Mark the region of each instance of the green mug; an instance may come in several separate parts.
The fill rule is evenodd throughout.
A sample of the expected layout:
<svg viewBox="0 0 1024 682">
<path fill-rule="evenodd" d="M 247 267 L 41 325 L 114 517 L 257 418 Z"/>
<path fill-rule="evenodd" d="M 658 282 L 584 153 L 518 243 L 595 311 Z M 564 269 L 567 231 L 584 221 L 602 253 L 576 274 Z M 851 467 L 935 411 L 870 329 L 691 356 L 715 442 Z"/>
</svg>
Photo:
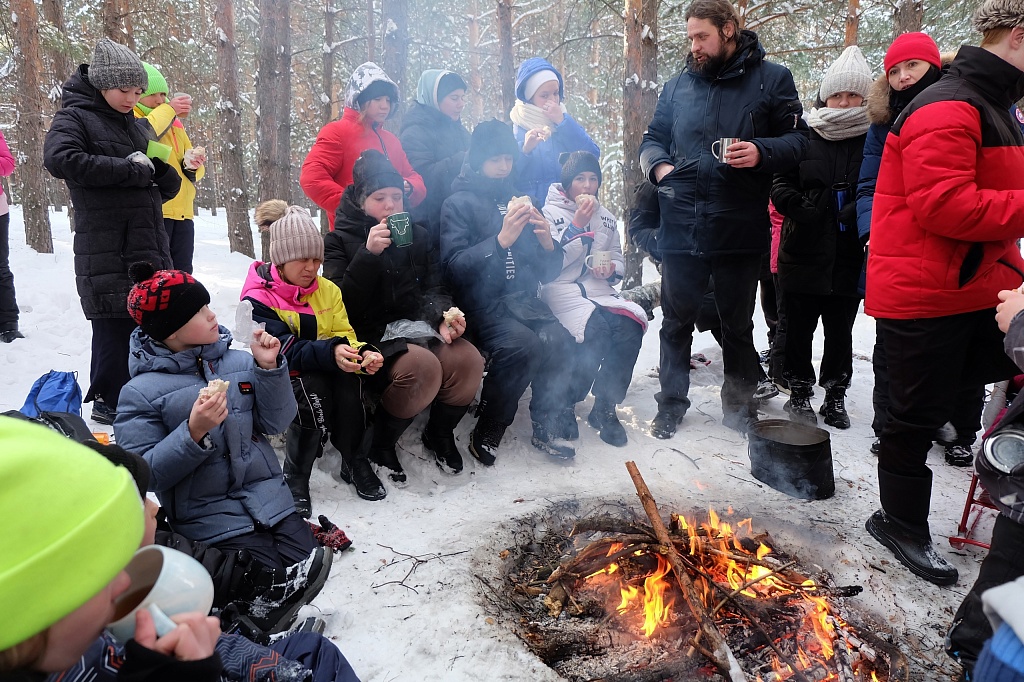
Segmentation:
<svg viewBox="0 0 1024 682">
<path fill-rule="evenodd" d="M 409 212 L 402 212 L 391 215 L 387 217 L 387 223 L 393 245 L 400 247 L 406 247 L 412 245 L 413 241 L 413 227 Z"/>
<path fill-rule="evenodd" d="M 158 158 L 167 163 L 169 162 L 172 150 L 170 146 L 154 141 L 150 140 L 147 147 L 146 156 L 150 158 Z"/>
</svg>

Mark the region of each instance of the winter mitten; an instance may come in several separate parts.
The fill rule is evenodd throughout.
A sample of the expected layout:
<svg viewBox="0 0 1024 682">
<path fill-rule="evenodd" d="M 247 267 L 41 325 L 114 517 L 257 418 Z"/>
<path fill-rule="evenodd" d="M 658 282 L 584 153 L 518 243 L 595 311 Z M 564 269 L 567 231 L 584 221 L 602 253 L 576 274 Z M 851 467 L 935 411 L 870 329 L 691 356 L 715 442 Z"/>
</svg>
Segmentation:
<svg viewBox="0 0 1024 682">
<path fill-rule="evenodd" d="M 171 167 L 161 159 L 157 158 L 150 159 L 150 166 L 154 171 L 154 178 L 162 177 L 165 173 L 171 171 Z"/>
<path fill-rule="evenodd" d="M 148 166 L 150 169 L 155 171 L 154 162 L 141 151 L 136 151 L 125 158 L 128 160 L 138 164 Z"/>
<path fill-rule="evenodd" d="M 343 530 L 339 528 L 324 515 L 318 515 L 319 526 L 311 522 L 308 522 L 316 540 L 321 546 L 331 549 L 336 552 L 340 552 L 350 547 L 352 543 Z"/>
</svg>

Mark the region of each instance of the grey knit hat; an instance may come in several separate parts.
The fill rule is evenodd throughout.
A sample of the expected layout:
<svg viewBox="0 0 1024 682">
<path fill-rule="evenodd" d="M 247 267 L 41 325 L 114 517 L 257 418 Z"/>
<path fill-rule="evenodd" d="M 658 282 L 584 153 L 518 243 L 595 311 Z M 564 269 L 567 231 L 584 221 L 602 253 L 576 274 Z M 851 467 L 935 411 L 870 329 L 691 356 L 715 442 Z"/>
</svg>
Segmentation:
<svg viewBox="0 0 1024 682">
<path fill-rule="evenodd" d="M 866 97 L 873 82 L 871 71 L 859 47 L 852 45 L 847 47 L 825 73 L 819 89 L 819 97 L 823 103 L 829 97 L 838 93 L 851 92 Z"/>
<path fill-rule="evenodd" d="M 1012 28 L 1024 25 L 1024 0 L 985 0 L 975 11 L 972 22 L 974 29 L 982 33 L 995 29 L 1004 28 Z"/>
<path fill-rule="evenodd" d="M 279 267 L 290 261 L 310 258 L 314 258 L 322 261 L 324 256 L 324 243 L 319 229 L 306 208 L 290 205 L 282 217 L 270 225 L 270 260 Z"/>
<path fill-rule="evenodd" d="M 99 41 L 94 49 L 93 56 L 88 69 L 88 80 L 97 90 L 139 88 L 148 89 L 148 78 L 142 62 L 136 54 L 124 46 L 105 38 Z"/>
</svg>

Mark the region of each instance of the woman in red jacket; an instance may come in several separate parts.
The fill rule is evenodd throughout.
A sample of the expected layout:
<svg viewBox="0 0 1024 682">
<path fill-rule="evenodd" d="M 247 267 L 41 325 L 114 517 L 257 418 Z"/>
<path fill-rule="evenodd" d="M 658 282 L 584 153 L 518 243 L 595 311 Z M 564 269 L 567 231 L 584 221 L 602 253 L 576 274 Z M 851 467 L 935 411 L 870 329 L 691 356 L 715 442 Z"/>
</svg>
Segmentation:
<svg viewBox="0 0 1024 682">
<path fill-rule="evenodd" d="M 426 197 L 426 189 L 421 176 L 412 168 L 397 137 L 383 128 L 383 124 L 394 112 L 399 98 L 398 87 L 377 64 L 368 61 L 356 68 L 350 79 L 345 98 L 343 117 L 324 126 L 304 162 L 300 176 L 300 184 L 306 195 L 328 213 L 330 229 L 334 229 L 335 215 L 344 189 L 353 182 L 352 171 L 356 159 L 367 149 L 374 149 L 382 152 L 404 179 L 407 205 L 416 206 Z"/>
</svg>

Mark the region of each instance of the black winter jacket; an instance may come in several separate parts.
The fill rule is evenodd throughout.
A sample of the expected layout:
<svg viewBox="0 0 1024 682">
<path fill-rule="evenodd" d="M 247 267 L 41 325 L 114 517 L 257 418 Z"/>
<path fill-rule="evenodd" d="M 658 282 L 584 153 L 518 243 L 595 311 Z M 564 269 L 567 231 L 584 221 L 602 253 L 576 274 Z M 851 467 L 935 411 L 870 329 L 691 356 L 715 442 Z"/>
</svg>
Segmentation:
<svg viewBox="0 0 1024 682">
<path fill-rule="evenodd" d="M 423 178 L 427 194 L 423 202 L 413 210 L 414 222 L 424 225 L 430 236 L 432 249 L 437 252 L 439 248 L 440 213 L 443 202 L 452 192 L 452 183 L 459 175 L 469 146 L 470 134 L 460 122 L 453 120 L 432 107 L 415 102 L 403 118 L 400 138 L 401 144 L 411 165 Z"/>
<path fill-rule="evenodd" d="M 64 85 L 61 108 L 54 116 L 44 144 L 44 166 L 54 177 L 66 180 L 75 212 L 74 259 L 77 287 L 87 319 L 128 317 L 126 299 L 132 283 L 128 275 L 128 266 L 137 261 L 149 261 L 156 269 L 172 268 L 168 240 L 163 224 L 162 204 L 179 192 L 181 179 L 171 167 L 157 160 L 155 173 L 146 166 L 126 159 L 135 151 L 145 152 L 149 141 L 157 138 L 145 119 L 136 119 L 133 113 L 122 114 L 111 108 L 87 79 L 88 65 L 82 65 Z"/>
<path fill-rule="evenodd" d="M 447 280 L 451 283 L 457 304 L 467 313 L 490 309 L 500 303 L 501 298 L 511 296 L 537 299 L 540 285 L 554 280 L 561 273 L 563 257 L 561 245 L 555 242 L 552 252 L 543 248 L 529 224 L 507 251 L 499 245 L 497 238 L 502 226 L 508 200 L 514 195 L 511 177 L 501 180 L 487 178 L 469 168 L 468 163 L 453 185 L 453 194 L 443 203 L 441 215 L 441 254 Z"/>
<path fill-rule="evenodd" d="M 858 296 L 858 282 L 863 264 L 864 255 L 857 231 L 855 194 L 865 142 L 865 134 L 844 140 L 827 141 L 812 129 L 807 154 L 797 168 L 788 173 L 775 175 L 770 198 L 779 213 L 784 216 L 778 258 L 778 278 L 783 291 L 804 294 Z M 846 202 L 838 215 L 833 186 L 840 183 L 846 184 Z"/>
<path fill-rule="evenodd" d="M 765 53 L 753 31 L 742 30 L 736 52 L 717 77 L 694 74 L 691 55 L 683 72 L 664 85 L 652 120 L 640 146 L 640 162 L 644 174 L 654 184 L 653 170 L 662 162 L 671 164 L 673 169 L 658 185 L 662 221 L 658 245 L 661 252 L 705 256 L 734 253 L 762 253 L 768 250 L 770 229 L 767 207 L 773 173 L 789 171 L 802 157 L 807 144 L 806 125 L 801 119 L 802 107 L 789 69 L 764 60 Z M 754 169 L 735 169 L 716 160 L 711 151 L 712 142 L 722 137 L 736 137 L 755 143 L 761 154 L 760 164 Z"/>
<path fill-rule="evenodd" d="M 430 249 L 426 230 L 422 226 L 413 224 L 413 244 L 407 247 L 388 246 L 379 256 L 371 253 L 365 245 L 369 231 L 378 221 L 368 216 L 354 201 L 354 186 L 350 185 L 343 194 L 335 219 L 335 230 L 325 235 L 324 275 L 339 287 L 350 321 L 360 340 L 374 344 L 387 359 L 404 351 L 407 345 L 403 340 L 380 341 L 389 322 L 404 319 L 427 322 L 434 330 L 440 325 L 444 313 L 452 304 L 451 298 L 442 285 L 441 270 L 435 251 Z"/>
</svg>

